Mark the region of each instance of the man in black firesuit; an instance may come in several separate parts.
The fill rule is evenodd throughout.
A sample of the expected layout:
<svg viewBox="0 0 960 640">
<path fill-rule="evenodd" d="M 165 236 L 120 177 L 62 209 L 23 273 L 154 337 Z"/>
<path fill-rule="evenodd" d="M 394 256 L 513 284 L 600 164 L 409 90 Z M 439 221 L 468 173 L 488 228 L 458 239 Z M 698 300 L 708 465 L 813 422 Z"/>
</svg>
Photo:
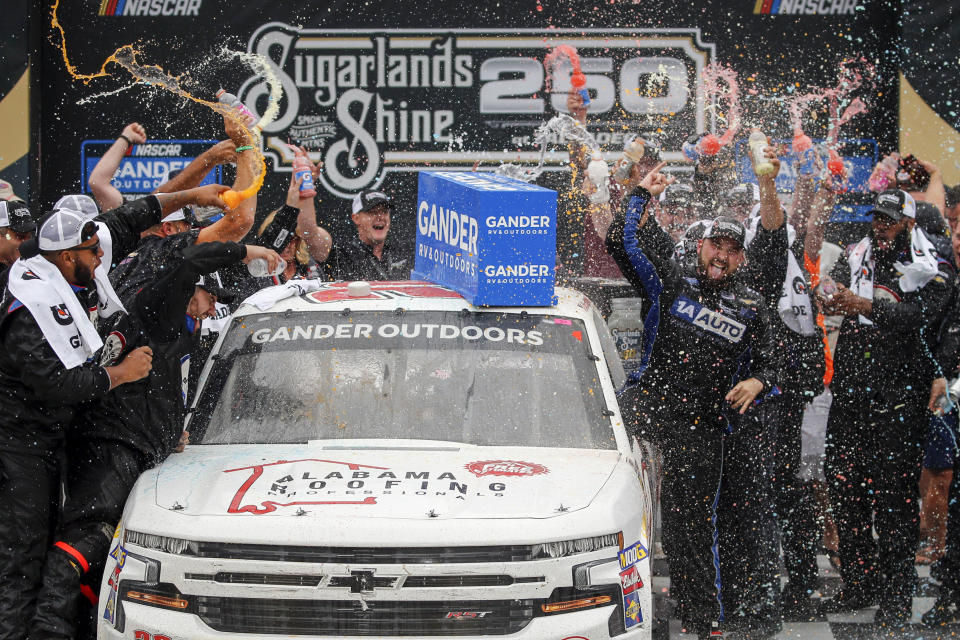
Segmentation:
<svg viewBox="0 0 960 640">
<path fill-rule="evenodd" d="M 733 218 L 717 217 L 698 243 L 697 260 L 676 260 L 673 241 L 646 209 L 650 199 L 660 194 L 670 181 L 661 174 L 662 162 L 641 182 L 628 199 L 626 211 L 617 215 L 607 235 L 607 247 L 624 274 L 648 303 L 640 368 L 630 379 L 637 383 L 620 397 L 625 416 L 636 416 L 634 429 L 660 446 L 664 456 L 662 491 L 664 546 L 670 558 L 672 591 L 678 602 L 678 614 L 686 632 L 705 638 L 719 632 L 724 616 L 716 512 L 722 482 L 737 482 L 737 474 L 753 470 L 723 468 L 725 437 L 757 398 L 772 390 L 774 371 L 770 356 L 768 312 L 760 295 L 743 284 L 736 273 L 744 259 L 745 228 Z M 751 355 L 750 375 L 744 373 Z"/>
<path fill-rule="evenodd" d="M 108 379 L 104 368 L 89 361 L 102 342 L 85 320 L 68 310 L 73 306 L 87 316 L 88 309 L 105 318 L 119 307 L 117 298 L 105 275 L 110 265 L 101 264 L 108 235 L 111 252 L 121 255 L 135 247 L 141 233 L 167 214 L 189 203 L 224 207 L 218 195 L 227 188 L 216 184 L 183 191 L 148 196 L 99 215 L 65 209 L 46 214 L 38 225 L 37 236 L 21 244 L 21 259 L 12 264 L 0 308 L 0 386 L 0 512 L 10 516 L 0 526 L 0 639 L 25 638 L 40 582 L 41 571 L 56 514 L 57 474 L 56 456 L 79 403 L 103 395 L 111 387 L 137 378 L 128 377 L 149 361 L 149 349 L 137 352 L 130 364 L 120 370 L 121 379 Z M 43 329 L 48 316 L 55 317 L 62 330 L 48 331 Z M 40 321 L 33 313 L 46 301 L 47 307 Z M 22 290 L 31 300 L 23 300 L 12 291 Z M 62 275 L 58 278 L 47 265 L 56 265 Z M 63 294 L 67 282 L 74 291 Z M 34 536 L 23 536 L 24 531 L 34 532 Z M 85 331 L 67 331 L 81 326 Z"/>
<path fill-rule="evenodd" d="M 913 561 L 918 541 L 918 485 L 928 420 L 926 409 L 931 382 L 940 375 L 930 349 L 950 295 L 951 279 L 948 268 L 922 230 L 914 224 L 914 200 L 902 190 L 889 190 L 877 195 L 870 234 L 851 246 L 838 261 L 832 273 L 837 292 L 821 297 L 824 313 L 844 316 L 834 356 L 833 401 L 827 426 L 825 471 L 838 532 L 843 590 L 822 605 L 827 612 L 855 610 L 879 604 L 875 623 L 898 628 L 911 618 L 912 596 L 917 576 Z"/>
<path fill-rule="evenodd" d="M 105 293 L 93 275 L 102 258 L 96 224 L 73 212 L 61 211 L 44 218 L 38 232 L 38 256 L 13 263 L 8 277 L 17 281 L 7 286 L 0 311 L 0 512 L 4 516 L 0 524 L 0 639 L 25 638 L 57 509 L 57 452 L 79 404 L 105 395 L 111 388 L 143 378 L 151 368 L 150 348 L 137 349 L 107 368 L 91 358 L 99 345 L 86 310 L 98 308 L 98 296 Z M 79 330 L 82 323 L 90 326 L 87 332 Z M 62 293 L 75 296 L 72 301 Z"/>
<path fill-rule="evenodd" d="M 69 434 L 67 496 L 53 548 L 48 552 L 30 640 L 74 638 L 83 596 L 95 603 L 109 544 L 129 492 L 141 472 L 162 462 L 182 442 L 185 398 L 183 364 L 194 348 L 194 335 L 201 319 L 213 315 L 216 289 L 206 280 L 196 285 L 200 276 L 238 262 L 263 257 L 273 269 L 280 263 L 279 255 L 263 247 L 225 242 L 211 242 L 182 246 L 162 271 L 125 302 L 127 313 L 114 315 L 100 331 L 105 338 L 99 365 L 109 367 L 139 349 L 149 349 L 153 355 L 153 368 L 146 379 L 109 393 L 81 409 Z"/>
</svg>

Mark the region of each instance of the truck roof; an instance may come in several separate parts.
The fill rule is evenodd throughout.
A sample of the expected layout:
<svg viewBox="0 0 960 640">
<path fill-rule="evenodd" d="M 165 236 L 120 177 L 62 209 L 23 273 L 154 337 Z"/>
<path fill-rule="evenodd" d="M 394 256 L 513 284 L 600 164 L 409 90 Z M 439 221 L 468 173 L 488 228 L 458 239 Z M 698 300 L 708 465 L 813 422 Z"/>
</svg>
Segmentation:
<svg viewBox="0 0 960 640">
<path fill-rule="evenodd" d="M 468 302 L 460 293 L 440 285 L 424 281 L 377 281 L 369 283 L 369 293 L 365 295 L 351 295 L 348 290 L 349 282 L 338 282 L 322 283 L 320 290 L 280 300 L 268 311 L 262 311 L 250 305 L 243 304 L 234 315 L 258 313 L 281 313 L 287 311 L 311 311 L 324 310 L 337 311 L 345 309 L 390 310 L 400 307 L 411 309 L 460 311 L 465 308 L 481 312 L 522 313 L 556 315 L 586 319 L 590 317 L 591 301 L 580 292 L 564 287 L 555 288 L 555 305 L 549 307 L 521 306 L 505 307 L 477 307 Z"/>
</svg>

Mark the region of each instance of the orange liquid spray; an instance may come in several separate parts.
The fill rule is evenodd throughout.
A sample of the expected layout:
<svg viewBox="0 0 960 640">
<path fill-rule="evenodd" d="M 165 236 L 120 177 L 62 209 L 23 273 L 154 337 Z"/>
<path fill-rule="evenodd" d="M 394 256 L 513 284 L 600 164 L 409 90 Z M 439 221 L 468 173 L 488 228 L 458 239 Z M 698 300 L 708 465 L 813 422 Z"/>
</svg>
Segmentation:
<svg viewBox="0 0 960 640">
<path fill-rule="evenodd" d="M 195 97 L 180 86 L 179 78 L 170 75 L 157 65 L 144 65 L 137 61 L 138 51 L 131 45 L 122 46 L 104 60 L 99 70 L 91 74 L 81 74 L 75 65 L 70 62 L 67 52 L 65 31 L 58 19 L 57 12 L 60 0 L 54 0 L 51 12 L 51 27 L 57 30 L 60 36 L 60 48 L 66 69 L 73 79 L 87 84 L 95 78 L 113 77 L 107 68 L 111 63 L 121 67 L 133 76 L 135 80 L 159 86 L 177 95 L 207 107 L 237 124 L 247 133 L 252 143 L 255 160 L 260 166 L 259 174 L 250 186 L 240 191 L 229 190 L 219 195 L 228 208 L 234 209 L 242 201 L 255 195 L 262 187 L 266 172 L 266 164 L 260 149 L 260 130 L 258 126 L 249 125 L 232 109 L 217 102 L 212 102 Z"/>
</svg>

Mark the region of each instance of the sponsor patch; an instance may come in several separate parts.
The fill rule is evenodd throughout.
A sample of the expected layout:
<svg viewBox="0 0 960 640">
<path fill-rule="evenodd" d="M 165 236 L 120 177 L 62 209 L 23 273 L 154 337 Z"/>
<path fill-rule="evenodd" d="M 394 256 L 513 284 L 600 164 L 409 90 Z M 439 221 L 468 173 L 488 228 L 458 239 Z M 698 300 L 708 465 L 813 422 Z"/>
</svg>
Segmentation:
<svg viewBox="0 0 960 640">
<path fill-rule="evenodd" d="M 637 564 L 641 561 L 648 557 L 649 553 L 647 549 L 639 541 L 619 552 L 618 555 L 621 571 L 623 571 Z"/>
<path fill-rule="evenodd" d="M 632 593 L 637 590 L 642 589 L 644 585 L 636 565 L 633 565 L 625 570 L 620 572 L 621 587 L 624 595 Z"/>
<path fill-rule="evenodd" d="M 746 325 L 724 315 L 706 308 L 696 302 L 681 296 L 676 299 L 671 307 L 671 314 L 701 329 L 723 338 L 733 343 L 739 343 L 745 333 Z"/>
<path fill-rule="evenodd" d="M 529 476 L 549 473 L 549 470 L 544 466 L 539 464 L 520 461 L 498 460 L 493 461 L 479 461 L 468 463 L 465 468 L 478 477 L 490 475 L 501 476 Z"/>
<path fill-rule="evenodd" d="M 51 307 L 52 314 L 57 323 L 63 326 L 69 325 L 73 323 L 73 319 L 64 303 Z"/>
<path fill-rule="evenodd" d="M 624 612 L 624 618 L 625 628 L 629 629 L 639 624 L 643 621 L 641 607 L 639 601 L 639 593 L 634 592 L 623 596 Z"/>
<path fill-rule="evenodd" d="M 108 366 L 114 364 L 125 348 L 126 342 L 123 334 L 118 331 L 113 331 L 107 337 L 104 342 L 104 346 L 101 352 L 100 366 Z"/>
</svg>

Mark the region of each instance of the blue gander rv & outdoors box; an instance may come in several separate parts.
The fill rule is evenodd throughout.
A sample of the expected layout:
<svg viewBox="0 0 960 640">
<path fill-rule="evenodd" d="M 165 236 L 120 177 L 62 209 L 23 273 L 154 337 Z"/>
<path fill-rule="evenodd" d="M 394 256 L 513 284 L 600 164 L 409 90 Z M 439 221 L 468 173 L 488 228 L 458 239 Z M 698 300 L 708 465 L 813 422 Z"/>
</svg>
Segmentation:
<svg viewBox="0 0 960 640">
<path fill-rule="evenodd" d="M 550 306 L 553 300 L 556 253 L 556 191 L 490 173 L 423 171 L 419 175 L 416 260 L 413 278 L 428 280 L 455 290 L 476 306 Z"/>
</svg>

